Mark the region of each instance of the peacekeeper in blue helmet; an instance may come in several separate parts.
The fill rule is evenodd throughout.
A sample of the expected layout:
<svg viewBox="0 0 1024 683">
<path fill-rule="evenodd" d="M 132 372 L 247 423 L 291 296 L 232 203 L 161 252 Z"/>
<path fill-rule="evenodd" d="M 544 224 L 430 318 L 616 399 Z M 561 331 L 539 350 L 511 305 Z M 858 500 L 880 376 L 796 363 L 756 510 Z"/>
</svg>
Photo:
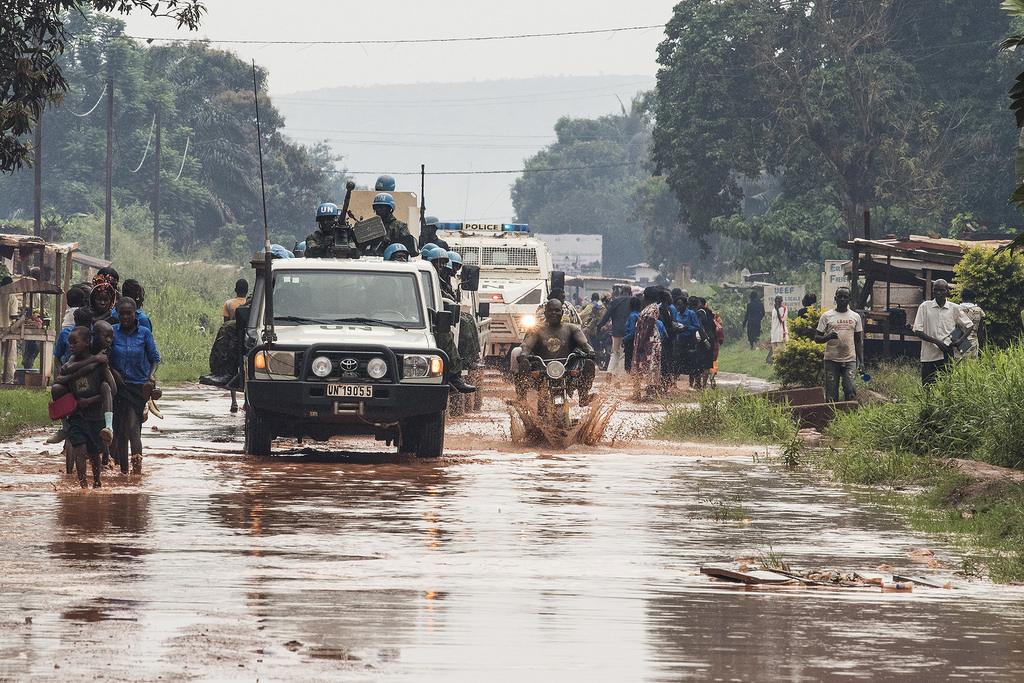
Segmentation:
<svg viewBox="0 0 1024 683">
<path fill-rule="evenodd" d="M 403 243 L 395 243 L 388 246 L 385 250 L 383 256 L 384 261 L 407 262 L 409 261 L 409 252 Z"/>
<path fill-rule="evenodd" d="M 374 188 L 376 192 L 394 192 L 396 189 L 396 182 L 394 177 L 389 175 L 382 175 L 377 178 Z"/>
<path fill-rule="evenodd" d="M 318 206 L 316 216 L 317 230 L 308 236 L 305 241 L 304 256 L 313 258 L 328 257 L 332 255 L 333 241 L 333 229 L 339 220 L 341 215 L 339 207 L 335 203 L 325 202 Z"/>
<path fill-rule="evenodd" d="M 476 391 L 476 387 L 463 381 L 461 377 L 463 366 L 462 358 L 452 330 L 438 334 L 437 339 L 438 347 L 449 357 L 448 372 L 448 383 L 460 393 L 472 393 Z M 422 258 L 429 261 L 438 273 L 439 277 L 442 296 L 454 302 L 458 301 L 450 283 L 444 272 L 448 267 L 448 256 L 446 251 L 435 245 L 425 245 L 420 252 Z"/>
<path fill-rule="evenodd" d="M 427 216 L 424 220 L 424 225 L 422 229 L 419 242 L 421 247 L 427 244 L 432 244 L 441 247 L 447 251 L 450 248 L 447 242 L 441 239 L 437 235 L 437 231 L 440 220 L 433 216 Z"/>
<path fill-rule="evenodd" d="M 459 302 L 451 282 L 448 255 L 447 251 L 435 245 L 430 244 L 423 247 L 421 251 L 421 257 L 432 264 L 439 277 L 441 291 L 443 296 L 455 302 Z"/>
<path fill-rule="evenodd" d="M 374 198 L 372 204 L 375 214 L 380 217 L 384 224 L 387 235 L 381 245 L 370 245 L 367 252 L 380 254 L 387 245 L 398 243 L 404 244 L 410 253 L 415 251 L 417 247 L 415 237 L 409 232 L 407 224 L 397 219 L 394 215 L 396 205 L 393 197 L 388 192 L 380 192 Z"/>
</svg>

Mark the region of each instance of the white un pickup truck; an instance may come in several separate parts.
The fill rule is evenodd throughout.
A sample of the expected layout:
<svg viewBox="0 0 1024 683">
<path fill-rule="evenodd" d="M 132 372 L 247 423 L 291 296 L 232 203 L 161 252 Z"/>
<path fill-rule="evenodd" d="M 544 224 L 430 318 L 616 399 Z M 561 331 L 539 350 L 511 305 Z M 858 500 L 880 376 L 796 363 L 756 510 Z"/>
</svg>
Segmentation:
<svg viewBox="0 0 1024 683">
<path fill-rule="evenodd" d="M 408 263 L 384 262 L 379 259 L 300 258 L 271 260 L 272 278 L 268 278 L 263 260 L 253 261 L 257 271 L 251 304 L 242 308 L 239 322 L 245 329 L 244 393 L 245 397 L 245 453 L 258 456 L 269 456 L 274 437 L 326 439 L 336 435 L 369 434 L 398 446 L 399 450 L 421 457 L 439 457 L 443 450 L 446 406 L 449 390 L 446 380 L 447 355 L 438 348 L 438 335 L 453 329 L 453 305 L 442 299 L 437 275 L 429 263 L 417 260 Z M 265 319 L 265 297 L 268 281 L 273 283 L 273 340 L 263 334 L 271 321 Z"/>
</svg>

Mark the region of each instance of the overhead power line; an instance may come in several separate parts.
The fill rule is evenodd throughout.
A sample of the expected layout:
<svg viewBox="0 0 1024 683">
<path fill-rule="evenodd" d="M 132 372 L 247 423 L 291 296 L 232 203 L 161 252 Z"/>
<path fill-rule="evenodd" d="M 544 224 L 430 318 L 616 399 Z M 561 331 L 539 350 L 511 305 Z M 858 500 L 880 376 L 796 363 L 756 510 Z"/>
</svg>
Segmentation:
<svg viewBox="0 0 1024 683">
<path fill-rule="evenodd" d="M 291 45 L 364 45 L 434 44 L 439 43 L 451 43 L 501 41 L 536 38 L 566 37 L 640 31 L 665 28 L 663 24 L 656 25 L 632 26 L 611 28 L 541 33 L 533 33 L 481 36 L 397 39 L 331 40 L 273 40 L 239 39 L 184 38 L 176 37 L 136 36 L 128 35 L 124 37 L 138 40 L 166 42 L 190 42 L 224 44 Z"/>
<path fill-rule="evenodd" d="M 96 102 L 93 107 L 83 114 L 79 114 L 69 110 L 69 111 L 73 116 L 81 118 L 90 115 L 98 107 L 104 96 L 106 94 L 107 86 L 105 83 L 104 86 Z"/>
<path fill-rule="evenodd" d="M 607 168 L 618 168 L 636 165 L 641 162 L 621 162 L 619 163 L 563 167 L 505 170 L 480 170 L 458 171 L 427 171 L 425 175 L 440 176 L 449 176 L 513 174 L 576 171 Z M 349 170 L 345 169 L 346 173 L 352 175 L 376 175 L 409 176 L 419 176 L 421 172 L 417 171 L 404 172 Z"/>
<path fill-rule="evenodd" d="M 144 152 L 139 164 L 131 173 L 135 173 L 140 170 L 147 156 L 152 141 L 156 123 L 156 115 L 154 114 L 151 125 L 151 128 Z"/>
</svg>

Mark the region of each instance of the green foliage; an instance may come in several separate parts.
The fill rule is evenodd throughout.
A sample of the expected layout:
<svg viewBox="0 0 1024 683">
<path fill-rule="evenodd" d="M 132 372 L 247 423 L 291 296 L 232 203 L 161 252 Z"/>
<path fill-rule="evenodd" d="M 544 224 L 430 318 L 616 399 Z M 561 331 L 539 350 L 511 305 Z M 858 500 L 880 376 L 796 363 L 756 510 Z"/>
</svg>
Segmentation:
<svg viewBox="0 0 1024 683">
<path fill-rule="evenodd" d="M 8 439 L 23 428 L 41 427 L 51 424 L 48 414 L 49 392 L 45 391 L 20 388 L 6 388 L 0 391 L 0 439 Z"/>
<path fill-rule="evenodd" d="M 116 11 L 126 14 L 139 10 L 174 20 L 179 27 L 197 28 L 204 8 L 200 0 L 52 0 L 41 2 L 37 0 L 7 0 L 0 15 L 0 172 L 10 172 L 30 163 L 31 146 L 27 141 L 44 105 L 58 102 L 69 88 L 64 72 L 64 65 L 59 60 L 74 30 L 71 20 L 79 17 L 90 8 L 101 12 Z"/>
<path fill-rule="evenodd" d="M 785 387 L 818 386 L 823 385 L 823 363 L 824 345 L 808 340 L 796 337 L 792 337 L 774 357 L 773 376 Z"/>
<path fill-rule="evenodd" d="M 894 488 L 909 485 L 934 481 L 942 469 L 933 458 L 907 453 L 873 451 L 861 448 L 850 447 L 839 450 L 831 449 L 816 455 L 817 464 L 829 470 L 837 481 L 850 484 L 869 485 L 882 485 Z"/>
<path fill-rule="evenodd" d="M 860 234 L 862 206 L 873 206 L 873 226 L 878 233 L 916 231 L 927 235 L 959 213 L 972 212 L 982 224 L 999 225 L 1014 220 L 1004 198 L 1010 193 L 1012 136 L 1001 116 L 1008 60 L 993 59 L 991 48 L 1007 30 L 1010 21 L 996 6 L 924 0 L 908 12 L 902 3 L 801 0 L 782 3 L 759 0 L 683 0 L 677 3 L 660 47 L 653 157 L 682 207 L 682 222 L 688 234 L 718 248 L 722 236 L 739 242 L 730 264 L 764 272 L 791 269 L 835 253 L 835 239 Z M 765 174 L 777 181 L 777 192 L 765 187 Z M 671 236 L 659 235 L 659 245 L 672 245 Z M 687 234 L 679 229 L 676 241 L 687 242 Z"/>
<path fill-rule="evenodd" d="M 561 172 L 529 173 L 517 179 L 512 189 L 512 198 L 518 220 L 530 223 L 532 231 L 542 233 L 597 233 L 603 235 L 604 269 L 606 274 L 620 274 L 626 267 L 643 259 L 642 245 L 636 234 L 634 203 L 640 201 L 633 196 L 650 176 L 647 168 L 650 124 L 646 101 L 642 98 L 633 102 L 630 112 L 591 119 L 560 119 L 555 127 L 557 141 L 528 159 L 523 167 L 530 169 L 591 167 L 584 170 Z M 663 259 L 656 259 L 652 264 L 661 265 Z"/>
<path fill-rule="evenodd" d="M 883 361 L 870 368 L 871 381 L 865 387 L 889 399 L 902 399 L 914 397 L 923 391 L 921 382 L 920 367 L 917 361 L 902 359 L 904 360 Z"/>
<path fill-rule="evenodd" d="M 815 336 L 820 318 L 822 314 L 822 308 L 819 306 L 810 306 L 804 315 L 797 317 L 790 321 L 789 328 L 790 332 L 794 337 L 806 340 L 813 340 Z"/>
<path fill-rule="evenodd" d="M 912 394 L 897 402 L 866 407 L 852 413 L 841 415 L 830 425 L 829 432 L 842 443 L 857 444 L 861 448 L 886 452 L 971 459 L 1008 467 L 1024 468 L 1024 346 L 1015 344 L 1006 349 L 985 351 L 978 361 L 966 361 L 955 364 L 950 372 L 942 373 L 931 389 Z"/>
<path fill-rule="evenodd" d="M 154 195 L 156 155 L 150 136 L 157 106 L 161 113 L 161 207 L 160 238 L 182 253 L 212 245 L 234 258 L 262 242 L 263 227 L 253 109 L 253 78 L 251 66 L 233 54 L 201 43 L 146 47 L 123 38 L 124 23 L 101 13 L 69 14 L 64 25 L 74 38 L 59 63 L 71 89 L 61 104 L 49 103 L 44 113 L 43 192 L 47 213 L 63 216 L 100 211 L 104 205 L 106 137 L 104 100 L 87 118 L 72 115 L 87 111 L 104 95 L 108 66 L 115 74 L 115 136 L 113 194 L 116 204 L 150 207 Z M 301 147 L 282 137 L 283 118 L 265 94 L 267 72 L 258 69 L 269 222 L 273 239 L 289 246 L 308 235 L 312 212 L 337 186 L 336 160 L 326 146 Z M 0 216 L 31 215 L 33 172 L 28 168 L 0 178 Z M 152 213 L 128 227 L 132 232 L 153 234 Z M 139 172 L 133 172 L 145 155 Z"/>
<path fill-rule="evenodd" d="M 1014 250 L 994 250 L 981 247 L 968 249 L 961 261 L 955 267 L 955 285 L 953 295 L 957 299 L 965 288 L 975 292 L 975 301 L 986 313 L 985 323 L 990 341 L 1003 346 L 1019 337 L 1022 331 L 1021 311 L 1024 306 L 1024 255 Z"/>
<path fill-rule="evenodd" d="M 677 439 L 699 439 L 711 438 L 741 443 L 790 441 L 796 437 L 797 427 L 788 410 L 761 397 L 737 393 L 707 391 L 702 393 L 697 408 L 684 406 L 671 409 L 654 431 L 656 437 Z"/>
</svg>

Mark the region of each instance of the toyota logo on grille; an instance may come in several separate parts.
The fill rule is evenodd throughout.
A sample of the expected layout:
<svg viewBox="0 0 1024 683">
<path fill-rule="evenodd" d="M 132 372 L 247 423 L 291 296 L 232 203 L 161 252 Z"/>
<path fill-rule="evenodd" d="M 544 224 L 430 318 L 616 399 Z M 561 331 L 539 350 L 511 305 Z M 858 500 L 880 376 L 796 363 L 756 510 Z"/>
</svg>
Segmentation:
<svg viewBox="0 0 1024 683">
<path fill-rule="evenodd" d="M 358 366 L 357 360 L 350 358 L 345 358 L 340 361 L 340 365 L 341 369 L 345 372 L 352 372 L 356 370 Z"/>
</svg>

